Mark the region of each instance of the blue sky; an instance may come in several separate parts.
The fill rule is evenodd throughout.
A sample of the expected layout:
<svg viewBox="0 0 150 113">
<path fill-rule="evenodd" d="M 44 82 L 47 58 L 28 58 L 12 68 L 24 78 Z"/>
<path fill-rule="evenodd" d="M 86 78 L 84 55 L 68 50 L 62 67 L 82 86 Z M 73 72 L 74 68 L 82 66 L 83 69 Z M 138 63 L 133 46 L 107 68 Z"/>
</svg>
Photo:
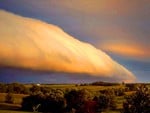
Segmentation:
<svg viewBox="0 0 150 113">
<path fill-rule="evenodd" d="M 0 0 L 0 8 L 19 15 L 27 17 L 39 19 L 48 23 L 57 25 L 57 26 L 61 27 L 64 31 L 82 41 L 88 42 L 93 45 L 97 48 L 102 50 L 111 56 L 115 60 L 124 66 L 128 69 L 133 73 L 134 73 L 140 82 L 149 82 L 150 80 L 150 44 L 149 46 L 150 40 L 150 0 L 110 0 L 112 1 L 104 0 L 87 0 L 83 1 L 79 0 L 64 0 L 60 1 L 52 0 L 29 0 L 31 1 L 23 0 Z M 8 71 L 2 68 L 0 72 Z M 2 81 L 8 80 L 1 78 L 1 82 Z M 11 70 L 12 73 L 17 73 L 15 72 Z"/>
</svg>

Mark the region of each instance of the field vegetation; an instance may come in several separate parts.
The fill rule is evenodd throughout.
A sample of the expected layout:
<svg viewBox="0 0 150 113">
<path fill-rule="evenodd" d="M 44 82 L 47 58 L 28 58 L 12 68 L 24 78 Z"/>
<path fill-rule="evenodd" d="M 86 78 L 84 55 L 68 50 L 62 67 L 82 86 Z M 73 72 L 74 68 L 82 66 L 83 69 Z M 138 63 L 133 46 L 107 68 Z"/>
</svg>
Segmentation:
<svg viewBox="0 0 150 113">
<path fill-rule="evenodd" d="M 28 112 L 26 113 L 34 112 L 57 113 L 150 113 L 150 84 L 142 84 L 138 83 L 134 84 L 116 83 L 94 82 L 96 83 L 86 84 L 24 84 L 16 83 L 6 84 L 0 83 L 0 113 L 23 113 Z"/>
</svg>

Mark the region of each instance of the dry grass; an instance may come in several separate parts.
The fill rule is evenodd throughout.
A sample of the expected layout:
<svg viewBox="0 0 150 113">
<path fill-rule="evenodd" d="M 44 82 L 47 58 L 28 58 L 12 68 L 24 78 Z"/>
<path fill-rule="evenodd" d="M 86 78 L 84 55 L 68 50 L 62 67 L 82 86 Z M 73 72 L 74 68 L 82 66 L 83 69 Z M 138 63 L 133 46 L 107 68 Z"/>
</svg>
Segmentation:
<svg viewBox="0 0 150 113">
<path fill-rule="evenodd" d="M 14 102 L 14 104 L 21 104 L 22 100 L 22 98 L 26 97 L 27 96 L 29 95 L 19 94 L 13 94 Z M 8 93 L 0 93 L 0 103 L 4 103 L 5 102 L 5 98 L 7 94 Z"/>
<path fill-rule="evenodd" d="M 9 110 L 0 110 L 0 113 L 34 113 L 32 112 L 27 112 L 21 111 Z M 39 112 L 38 111 L 38 113 L 39 113 Z"/>
</svg>

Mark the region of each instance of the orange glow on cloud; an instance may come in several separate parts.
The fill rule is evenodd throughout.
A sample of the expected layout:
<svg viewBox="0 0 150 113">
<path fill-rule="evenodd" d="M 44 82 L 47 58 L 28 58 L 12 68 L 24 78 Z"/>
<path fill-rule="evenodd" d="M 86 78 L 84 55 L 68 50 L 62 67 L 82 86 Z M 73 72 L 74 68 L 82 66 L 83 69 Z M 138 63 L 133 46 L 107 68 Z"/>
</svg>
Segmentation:
<svg viewBox="0 0 150 113">
<path fill-rule="evenodd" d="M 125 81 L 135 81 L 135 77 L 132 73 L 109 57 L 107 54 L 87 43 L 82 42 L 65 33 L 64 31 L 57 27 L 53 25 L 49 24 L 33 19 L 26 18 L 9 13 L 4 11 L 0 11 L 0 36 L 1 34 L 0 41 L 0 66 L 7 66 L 24 68 L 36 70 L 53 71 L 57 72 L 78 73 L 83 73 L 90 74 L 96 76 L 114 78 Z"/>
<path fill-rule="evenodd" d="M 102 48 L 107 51 L 117 54 L 119 54 L 124 56 L 135 57 L 133 58 L 137 57 L 141 57 L 145 58 L 150 57 L 150 53 L 148 49 L 138 46 L 137 46 L 133 44 L 128 45 L 122 44 L 107 44 L 102 47 Z"/>
<path fill-rule="evenodd" d="M 91 14 L 91 15 L 99 13 L 101 14 L 116 15 L 129 15 L 134 14 L 135 11 L 136 13 L 136 9 L 140 7 L 141 4 L 139 2 L 129 1 L 127 2 L 123 0 L 110 0 L 112 1 L 104 0 L 81 0 L 83 1 L 79 0 L 76 0 L 72 1 L 63 1 L 57 2 L 53 4 L 57 6 L 58 7 L 64 7 L 68 9 L 69 10 L 73 10 L 80 13 L 87 14 Z M 50 3 L 48 0 L 46 4 L 50 4 Z M 149 3 L 149 1 L 146 2 Z M 48 11 L 48 6 L 47 9 Z"/>
</svg>

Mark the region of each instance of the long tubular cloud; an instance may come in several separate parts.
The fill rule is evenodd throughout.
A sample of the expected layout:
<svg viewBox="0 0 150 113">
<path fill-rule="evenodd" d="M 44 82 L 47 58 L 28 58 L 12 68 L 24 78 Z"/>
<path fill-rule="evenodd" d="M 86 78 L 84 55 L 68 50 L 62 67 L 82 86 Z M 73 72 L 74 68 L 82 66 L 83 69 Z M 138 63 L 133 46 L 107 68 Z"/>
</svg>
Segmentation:
<svg viewBox="0 0 150 113">
<path fill-rule="evenodd" d="M 58 27 L 51 24 L 48 24 L 35 19 L 27 18 L 23 17 L 1 10 L 0 11 L 0 66 L 6 66 L 23 68 L 35 70 L 50 71 L 58 72 L 75 73 L 83 73 L 88 74 L 92 76 L 102 77 L 115 78 L 119 80 L 127 82 L 131 82 L 135 81 L 135 77 L 132 73 L 122 66 L 110 58 L 107 54 L 87 43 L 82 42 L 69 35 L 62 30 Z"/>
</svg>

